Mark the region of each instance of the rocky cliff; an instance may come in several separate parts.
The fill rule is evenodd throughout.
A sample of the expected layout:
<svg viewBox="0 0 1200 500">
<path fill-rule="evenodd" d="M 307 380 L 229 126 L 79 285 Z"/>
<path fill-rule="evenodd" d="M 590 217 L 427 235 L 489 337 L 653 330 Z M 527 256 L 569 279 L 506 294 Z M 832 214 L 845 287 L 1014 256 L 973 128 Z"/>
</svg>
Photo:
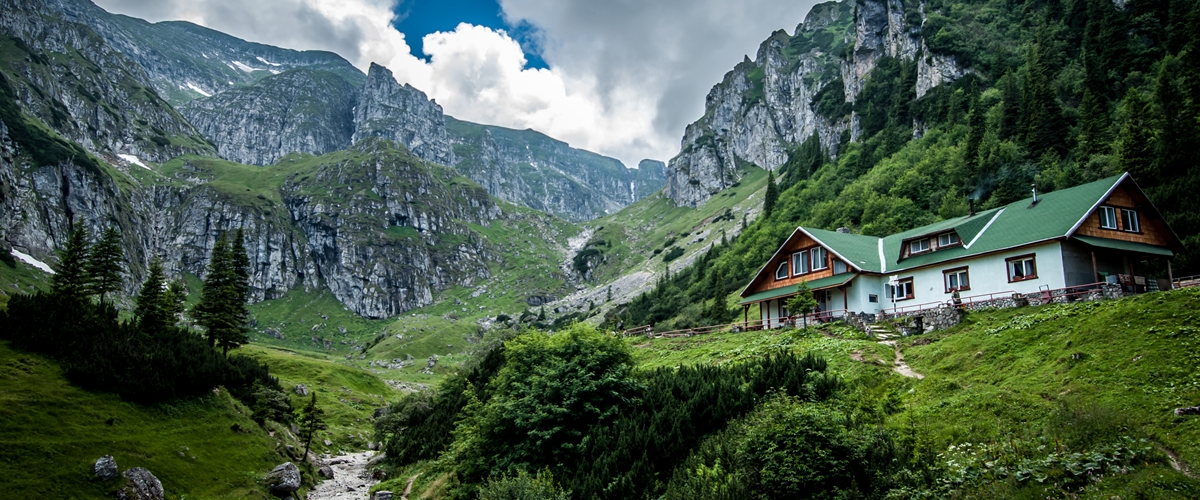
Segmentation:
<svg viewBox="0 0 1200 500">
<path fill-rule="evenodd" d="M 354 126 L 353 143 L 367 137 L 381 137 L 397 141 L 405 145 L 415 154 L 424 159 L 445 165 L 454 165 L 454 154 L 447 136 L 442 108 L 427 98 L 426 94 L 408 84 L 400 85 L 388 69 L 373 63 L 369 69 L 366 81 L 358 98 L 358 104 L 354 111 Z"/>
<path fill-rule="evenodd" d="M 668 163 L 665 193 L 678 205 L 696 206 L 739 179 L 742 174 L 739 162 L 747 162 L 772 171 L 787 162 L 790 151 L 815 134 L 824 150 L 834 157 L 845 132 L 851 141 L 858 138 L 857 118 L 851 107 L 879 57 L 918 59 L 918 98 L 936 85 L 959 78 L 965 72 L 951 56 L 930 53 L 921 37 L 920 28 L 925 19 L 924 2 L 893 0 L 846 0 L 816 5 L 792 35 L 779 30 L 761 44 L 754 60 L 747 57 L 707 94 L 704 116 L 686 128 L 679 154 Z"/>
<path fill-rule="evenodd" d="M 618 160 L 571 147 L 566 143 L 532 130 L 519 130 L 476 124 L 446 117 L 447 128 L 454 145 L 456 168 L 500 199 L 557 215 L 572 221 L 590 220 L 615 211 L 659 189 L 663 184 L 661 162 L 644 161 L 646 169 L 628 169 Z"/>
<path fill-rule="evenodd" d="M 320 155 L 348 147 L 354 133 L 354 110 L 358 100 L 358 89 L 335 73 L 304 69 L 297 69 L 265 78 L 253 85 L 237 87 L 212 97 L 194 100 L 181 106 L 179 110 L 206 137 L 217 146 L 217 152 L 223 158 L 244 164 L 269 165 L 291 152 L 304 152 Z"/>
<path fill-rule="evenodd" d="M 331 71 L 357 86 L 363 82 L 363 73 L 337 54 L 323 51 L 297 51 L 250 42 L 187 22 L 175 21 L 152 23 L 136 18 L 108 13 L 88 0 L 10 0 L 44 4 L 47 8 L 60 13 L 67 20 L 88 26 L 101 36 L 113 49 L 124 54 L 144 69 L 158 93 L 175 106 L 197 98 L 209 96 L 296 68 Z"/>
</svg>

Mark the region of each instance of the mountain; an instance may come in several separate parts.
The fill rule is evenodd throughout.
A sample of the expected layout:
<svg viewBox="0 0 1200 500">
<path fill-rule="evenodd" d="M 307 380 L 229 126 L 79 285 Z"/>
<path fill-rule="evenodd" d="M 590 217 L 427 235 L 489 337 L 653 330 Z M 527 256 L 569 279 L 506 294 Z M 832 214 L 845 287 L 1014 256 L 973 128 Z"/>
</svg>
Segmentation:
<svg viewBox="0 0 1200 500">
<path fill-rule="evenodd" d="M 366 137 L 382 137 L 398 141 L 404 144 L 419 157 L 445 165 L 455 165 L 455 159 L 447 136 L 442 108 L 427 98 L 426 94 L 408 84 L 400 85 L 390 71 L 372 62 L 354 113 L 354 143 Z"/>
<path fill-rule="evenodd" d="M 357 87 L 363 83 L 363 74 L 345 59 L 329 51 L 295 51 L 247 41 L 187 22 L 175 21 L 152 23 L 136 18 L 108 13 L 88 0 L 49 0 L 44 3 L 48 9 L 61 14 L 65 20 L 89 26 L 105 40 L 111 48 L 124 54 L 144 69 L 157 92 L 173 105 L 179 105 L 196 98 L 209 96 L 296 68 L 331 71 Z"/>
<path fill-rule="evenodd" d="M 576 222 L 593 219 L 618 210 L 658 190 L 664 183 L 662 163 L 649 160 L 641 162 L 638 169 L 628 169 L 618 160 L 571 147 L 566 143 L 529 129 L 521 130 L 472 123 L 447 117 L 446 126 L 453 143 L 457 169 L 483 186 L 497 198 L 558 215 Z"/>
</svg>

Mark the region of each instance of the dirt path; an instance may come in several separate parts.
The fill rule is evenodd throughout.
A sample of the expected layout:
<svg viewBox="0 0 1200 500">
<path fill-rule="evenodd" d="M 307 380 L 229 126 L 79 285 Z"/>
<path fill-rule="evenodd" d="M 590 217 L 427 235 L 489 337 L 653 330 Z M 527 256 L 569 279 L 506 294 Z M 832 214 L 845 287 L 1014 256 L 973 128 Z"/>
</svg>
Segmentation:
<svg viewBox="0 0 1200 500">
<path fill-rule="evenodd" d="M 1173 469 L 1189 477 L 1194 479 L 1198 478 L 1182 461 L 1175 451 L 1158 442 L 1152 442 L 1156 448 L 1168 456 L 1169 462 Z"/>
<path fill-rule="evenodd" d="M 905 361 L 896 341 L 892 340 L 886 340 L 878 343 L 892 347 L 895 351 L 895 358 L 893 370 L 894 371 L 906 377 L 915 378 L 919 380 L 924 378 L 924 375 L 918 373 L 912 370 L 910 366 Z"/>
<path fill-rule="evenodd" d="M 334 478 L 320 482 L 315 489 L 308 493 L 306 500 L 369 500 L 368 490 L 378 481 L 373 480 L 367 468 L 368 461 L 376 453 L 372 450 L 333 457 L 327 461 L 334 473 Z"/>
</svg>

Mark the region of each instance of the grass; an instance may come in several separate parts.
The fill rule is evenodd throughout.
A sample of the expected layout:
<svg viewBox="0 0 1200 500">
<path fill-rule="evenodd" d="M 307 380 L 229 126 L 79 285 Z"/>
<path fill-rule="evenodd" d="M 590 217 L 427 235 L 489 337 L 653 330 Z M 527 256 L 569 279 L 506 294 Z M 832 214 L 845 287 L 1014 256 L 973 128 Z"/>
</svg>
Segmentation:
<svg viewBox="0 0 1200 500">
<path fill-rule="evenodd" d="M 274 450 L 282 444 L 248 418 L 249 411 L 223 391 L 194 399 L 148 406 L 125 402 L 113 394 L 86 392 L 69 384 L 54 361 L 11 349 L 6 342 L 0 342 L 0 449 L 4 449 L 0 463 L 0 473 L 4 478 L 6 498 L 108 498 L 120 485 L 121 480 L 102 482 L 92 480 L 91 464 L 102 455 L 112 454 L 121 470 L 133 467 L 147 467 L 162 483 L 168 498 L 271 498 L 260 484 L 264 473 L 288 459 Z"/>
<path fill-rule="evenodd" d="M 41 290 L 48 290 L 50 285 L 50 275 L 21 261 L 14 259 L 10 260 L 0 258 L 0 310 L 4 309 L 10 297 L 18 293 L 31 293 Z"/>
</svg>

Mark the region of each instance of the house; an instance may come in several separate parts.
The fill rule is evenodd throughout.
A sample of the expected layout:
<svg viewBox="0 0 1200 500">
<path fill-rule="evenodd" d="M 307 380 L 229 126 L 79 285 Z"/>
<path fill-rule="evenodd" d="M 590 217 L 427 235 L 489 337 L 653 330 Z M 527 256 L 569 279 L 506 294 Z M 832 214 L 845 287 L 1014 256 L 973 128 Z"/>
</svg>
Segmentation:
<svg viewBox="0 0 1200 500">
<path fill-rule="evenodd" d="M 797 293 L 802 282 L 813 293 L 823 316 L 839 317 L 847 313 L 896 314 L 908 310 L 937 307 L 950 303 L 955 289 L 966 302 L 1049 293 L 1072 288 L 1096 288 L 1105 283 L 1120 284 L 1130 293 L 1157 289 L 1158 281 L 1145 279 L 1146 262 L 1170 274 L 1170 259 L 1183 249 L 1181 242 L 1128 173 L 1033 197 L 996 208 L 882 237 L 798 227 L 741 293 L 745 321 L 751 306 L 758 303 L 763 326 L 778 327 L 789 315 L 784 302 Z"/>
</svg>

